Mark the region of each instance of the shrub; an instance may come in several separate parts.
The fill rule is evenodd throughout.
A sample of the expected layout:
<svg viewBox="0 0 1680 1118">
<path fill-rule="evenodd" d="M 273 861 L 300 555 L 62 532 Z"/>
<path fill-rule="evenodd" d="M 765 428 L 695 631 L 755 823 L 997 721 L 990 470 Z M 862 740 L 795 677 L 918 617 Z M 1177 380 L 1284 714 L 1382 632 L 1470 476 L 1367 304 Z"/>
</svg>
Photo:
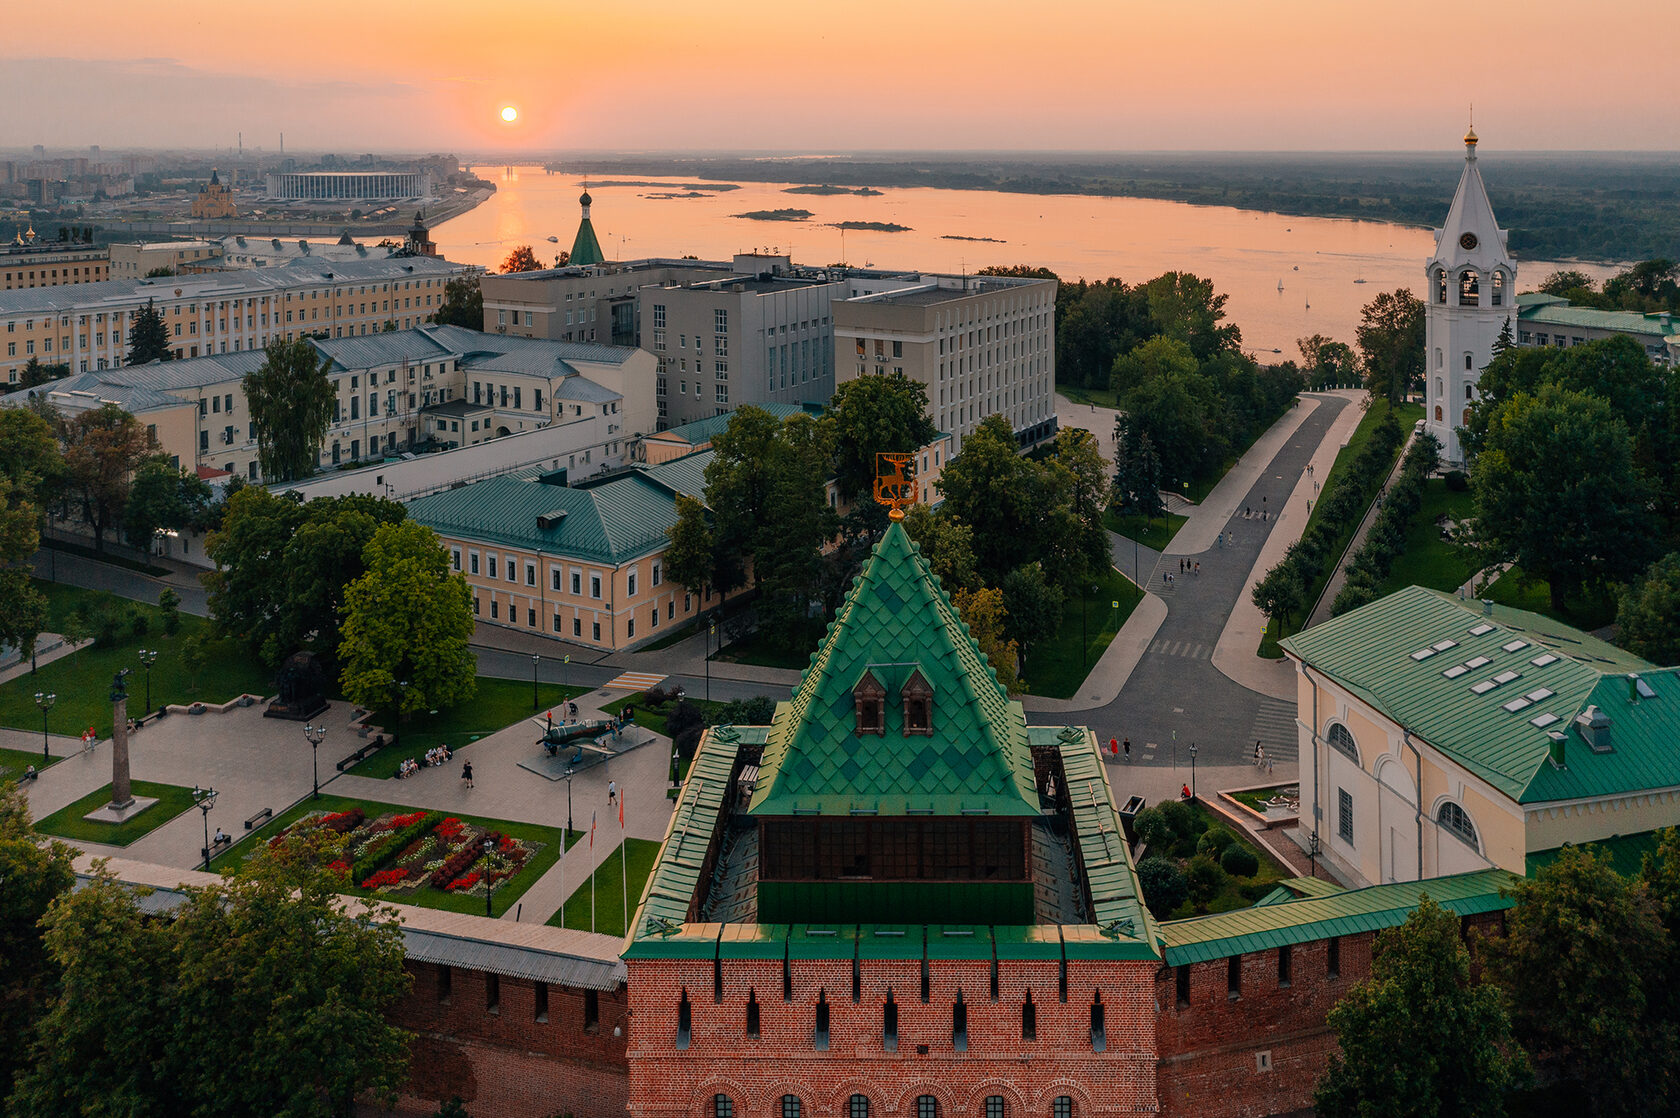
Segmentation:
<svg viewBox="0 0 1680 1118">
<path fill-rule="evenodd" d="M 1463 492 L 1468 490 L 1469 486 L 1468 476 L 1463 470 L 1449 470 L 1445 475 L 1445 483 L 1448 490 L 1456 492 Z"/>
<path fill-rule="evenodd" d="M 1189 894 L 1185 877 L 1174 862 L 1162 857 L 1150 857 L 1144 859 L 1136 868 L 1145 903 L 1152 916 L 1159 920 L 1165 919 L 1185 901 Z"/>
<path fill-rule="evenodd" d="M 1236 840 L 1229 830 L 1221 826 L 1212 826 L 1200 837 L 1197 843 L 1197 852 L 1217 857 Z"/>
<path fill-rule="evenodd" d="M 1198 855 L 1190 860 L 1185 876 L 1190 897 L 1198 912 L 1205 912 L 1208 903 L 1224 889 L 1228 881 L 1226 872 L 1210 858 L 1204 855 Z"/>
<path fill-rule="evenodd" d="M 134 607 L 128 607 L 127 616 L 130 630 L 135 638 L 144 638 L 149 631 L 150 623 L 150 617 L 146 612 Z"/>
<path fill-rule="evenodd" d="M 379 871 L 415 840 L 437 825 L 444 818 L 437 811 L 398 817 L 394 822 L 399 824 L 374 840 L 357 856 L 351 865 L 350 875 L 353 883 L 365 886 L 366 879 Z"/>
<path fill-rule="evenodd" d="M 1164 852 L 1172 847 L 1174 836 L 1173 827 L 1164 814 L 1160 806 L 1143 808 L 1134 818 L 1133 827 L 1138 840 L 1153 851 Z"/>
<path fill-rule="evenodd" d="M 774 717 L 775 705 L 773 700 L 764 696 L 757 696 L 750 699 L 732 701 L 724 705 L 718 713 L 715 720 L 718 725 L 732 725 L 751 726 L 768 725 Z"/>
<path fill-rule="evenodd" d="M 1235 877 L 1252 877 L 1259 871 L 1259 859 L 1254 852 L 1242 844 L 1233 842 L 1225 848 L 1219 857 L 1219 864 L 1225 872 Z"/>
<path fill-rule="evenodd" d="M 87 619 L 94 636 L 96 647 L 109 647 L 119 642 L 124 635 L 124 612 L 108 601 L 99 601 L 90 608 Z"/>
<path fill-rule="evenodd" d="M 1190 840 L 1201 831 L 1205 829 L 1205 823 L 1198 814 L 1185 803 L 1178 800 L 1172 800 L 1158 806 L 1160 811 L 1171 827 L 1175 836 L 1181 840 Z"/>
<path fill-rule="evenodd" d="M 161 613 L 161 625 L 163 633 L 168 636 L 174 636 L 180 628 L 179 606 L 181 601 L 180 595 L 171 588 L 164 588 L 159 597 L 159 606 Z"/>
</svg>

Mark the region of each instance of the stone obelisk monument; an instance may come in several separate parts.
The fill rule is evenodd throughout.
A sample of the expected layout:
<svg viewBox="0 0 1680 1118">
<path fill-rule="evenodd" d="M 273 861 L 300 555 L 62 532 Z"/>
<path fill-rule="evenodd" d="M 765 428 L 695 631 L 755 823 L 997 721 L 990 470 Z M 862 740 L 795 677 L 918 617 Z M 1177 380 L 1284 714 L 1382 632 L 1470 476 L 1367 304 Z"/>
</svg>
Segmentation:
<svg viewBox="0 0 1680 1118">
<path fill-rule="evenodd" d="M 113 706 L 113 720 L 112 759 L 113 768 L 112 799 L 107 809 L 118 815 L 126 814 L 135 805 L 135 799 L 132 795 L 128 743 L 128 721 L 126 713 L 127 698 L 125 680 L 128 672 L 126 668 L 115 675 L 110 696 Z"/>
</svg>

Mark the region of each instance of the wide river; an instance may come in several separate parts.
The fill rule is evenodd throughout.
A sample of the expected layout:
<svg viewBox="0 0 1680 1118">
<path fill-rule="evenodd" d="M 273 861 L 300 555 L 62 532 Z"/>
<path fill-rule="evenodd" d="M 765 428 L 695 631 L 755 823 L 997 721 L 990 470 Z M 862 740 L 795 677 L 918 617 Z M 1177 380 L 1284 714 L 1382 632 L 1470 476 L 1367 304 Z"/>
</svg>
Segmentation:
<svg viewBox="0 0 1680 1118">
<path fill-rule="evenodd" d="M 594 225 L 608 258 L 695 256 L 712 260 L 763 247 L 790 253 L 796 262 L 953 272 L 1014 263 L 1048 267 L 1066 279 L 1117 276 L 1133 284 L 1176 269 L 1213 279 L 1217 290 L 1228 295 L 1227 318 L 1241 327 L 1245 348 L 1266 359 L 1275 351 L 1296 357 L 1296 340 L 1318 332 L 1353 344 L 1361 307 L 1378 293 L 1404 286 L 1422 293 L 1424 262 L 1434 249 L 1430 231 L 1382 223 L 1302 217 L 1146 199 L 892 188 L 872 196 L 786 193 L 787 184 L 744 183 L 731 191 L 696 183 L 697 197 L 660 197 L 690 192 L 687 180 L 616 175 L 590 184 Z M 475 168 L 499 187 L 491 200 L 432 231 L 446 258 L 496 269 L 514 245 L 531 244 L 540 260 L 570 247 L 577 227 L 582 179 L 532 166 Z M 1519 290 L 1530 290 L 1551 272 L 1567 265 L 1602 279 L 1615 268 L 1519 260 Z M 807 209 L 813 216 L 798 222 L 745 220 L 738 213 L 782 209 Z M 905 232 L 840 231 L 829 224 L 847 221 L 892 223 L 909 227 Z M 1451 201 L 1450 186 L 1440 200 L 1443 221 Z"/>
</svg>

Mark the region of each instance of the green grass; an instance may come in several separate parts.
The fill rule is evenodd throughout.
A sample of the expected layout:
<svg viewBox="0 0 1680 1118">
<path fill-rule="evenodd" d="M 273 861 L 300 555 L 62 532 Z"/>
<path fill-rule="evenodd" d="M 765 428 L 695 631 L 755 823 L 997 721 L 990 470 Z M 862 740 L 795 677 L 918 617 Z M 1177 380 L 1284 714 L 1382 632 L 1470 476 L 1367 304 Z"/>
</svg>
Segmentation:
<svg viewBox="0 0 1680 1118">
<path fill-rule="evenodd" d="M 42 547 L 121 567 L 154 577 L 168 575 L 169 569 L 153 565 L 140 560 L 108 552 L 99 552 L 89 546 L 46 537 L 41 540 Z"/>
<path fill-rule="evenodd" d="M 27 750 L 0 748 L 0 781 L 9 780 L 20 781 L 30 765 L 34 765 L 38 771 L 42 771 L 51 764 L 63 759 L 55 755 L 50 759 L 43 758 L 40 753 Z"/>
<path fill-rule="evenodd" d="M 1396 558 L 1380 592 L 1385 595 L 1413 584 L 1447 592 L 1455 591 L 1475 573 L 1476 565 L 1464 550 L 1443 539 L 1437 520 L 1441 517 L 1460 522 L 1472 516 L 1474 499 L 1469 490 L 1457 492 L 1448 489 L 1444 478 L 1433 478 L 1426 481 L 1421 505 L 1408 530 L 1404 551 Z"/>
<path fill-rule="evenodd" d="M 137 815 L 120 824 L 87 821 L 83 816 L 110 801 L 112 785 L 108 784 L 34 824 L 37 831 L 74 841 L 78 840 L 114 846 L 127 846 L 177 817 L 194 806 L 191 790 L 177 786 L 136 780 L 130 783 L 134 796 L 155 798 L 158 802 Z"/>
<path fill-rule="evenodd" d="M 1264 895 L 1281 880 L 1295 876 L 1292 870 L 1278 862 L 1264 848 L 1249 840 L 1246 834 L 1201 803 L 1192 803 L 1190 807 L 1202 817 L 1209 827 L 1220 826 L 1234 835 L 1236 844 L 1243 846 L 1257 856 L 1260 865 L 1255 875 L 1247 878 L 1229 877 L 1225 887 L 1208 902 L 1205 911 L 1208 915 L 1251 907 L 1256 899 Z M 1188 900 L 1171 914 L 1172 920 L 1199 914 L 1192 902 Z M 1191 855 L 1174 851 L 1183 869 Z"/>
<path fill-rule="evenodd" d="M 468 824 L 543 845 L 511 880 L 497 888 L 493 896 L 492 911 L 497 917 L 513 907 L 523 893 L 559 860 L 562 836 L 568 848 L 576 843 L 583 832 L 568 832 L 559 828 L 459 813 L 446 813 Z M 370 820 L 388 814 L 414 811 L 416 806 L 390 804 L 324 794 L 318 800 L 306 798 L 212 861 L 212 870 L 230 874 L 248 858 L 266 848 L 267 842 L 296 820 L 314 811 L 341 811 L 358 806 Z M 391 902 L 482 916 L 485 907 L 482 895 L 451 893 L 426 886 L 412 892 L 381 894 L 352 886 L 346 881 L 338 891 L 347 895 L 378 896 Z"/>
<path fill-rule="evenodd" d="M 1588 590 L 1577 598 L 1567 599 L 1557 608 L 1553 607 L 1549 584 L 1546 580 L 1529 577 L 1519 566 L 1513 566 L 1483 592 L 1484 596 L 1500 604 L 1540 614 L 1588 632 L 1611 623 L 1615 618 L 1617 603 L 1613 593 L 1605 590 Z"/>
<path fill-rule="evenodd" d="M 808 624 L 803 635 L 791 640 L 763 629 L 758 629 L 714 653 L 713 659 L 756 666 L 800 670 L 808 666 L 809 660 L 825 633 L 827 623 L 825 619 Z"/>
<path fill-rule="evenodd" d="M 1106 529 L 1157 551 L 1164 550 L 1189 517 L 1168 513 L 1162 518 L 1144 518 L 1136 515 L 1122 516 L 1109 511 L 1104 516 L 1104 525 Z"/>
<path fill-rule="evenodd" d="M 1276 642 L 1299 631 L 1322 593 L 1337 563 L 1357 530 L 1360 521 L 1356 520 L 1342 527 L 1333 539 L 1329 550 L 1326 568 L 1307 588 L 1301 613 L 1282 626 L 1269 623 L 1258 654 L 1263 658 L 1280 659 L 1283 655 Z M 1374 432 L 1392 408 L 1386 397 L 1373 397 L 1365 414 L 1321 482 L 1319 495 L 1329 492 L 1333 484 L 1339 481 L 1372 438 Z M 1403 434 L 1425 413 L 1421 405 L 1407 403 L 1394 410 Z M 1366 511 L 1405 445 L 1404 439 L 1381 474 L 1381 479 L 1367 497 L 1362 508 Z M 1315 497 L 1309 519 L 1301 535 L 1310 534 L 1319 519 L 1324 503 Z"/>
<path fill-rule="evenodd" d="M 625 934 L 625 909 L 633 916 L 647 879 L 655 866 L 660 848 L 660 842 L 627 837 L 622 845 L 602 862 L 591 877 L 573 890 L 560 911 L 547 921 L 548 925 L 586 931 L 591 931 L 591 881 L 594 889 L 594 932 L 617 937 Z M 628 903 L 626 907 L 624 882 L 628 878 Z M 627 846 L 629 864 L 622 863 Z"/>
<path fill-rule="evenodd" d="M 1072 698 L 1143 595 L 1143 591 L 1111 567 L 1098 583 L 1099 591 L 1082 596 L 1071 594 L 1065 602 L 1061 624 L 1051 638 L 1029 648 L 1025 660 L 1023 689 L 1032 694 L 1060 698 Z M 1119 609 L 1112 608 L 1114 600 L 1119 602 Z M 1082 648 L 1082 610 L 1084 644 Z"/>
<path fill-rule="evenodd" d="M 1100 408 L 1117 409 L 1119 405 L 1116 391 L 1110 389 L 1098 389 L 1057 383 L 1054 391 L 1074 403 L 1088 406 L 1093 404 Z"/>
<path fill-rule="evenodd" d="M 540 684 L 537 692 L 539 708 L 532 710 L 532 690 L 530 682 L 480 676 L 475 697 L 438 713 L 418 712 L 409 715 L 399 723 L 390 711 L 377 711 L 368 721 L 398 735 L 398 744 L 387 745 L 348 770 L 353 775 L 373 777 L 394 777 L 399 761 L 408 757 L 421 758 L 427 749 L 445 743 L 453 752 L 523 719 L 532 718 L 564 701 L 586 693 L 587 688 Z M 331 756 L 347 756 L 353 751 L 342 738 L 336 742 Z M 535 743 L 539 730 L 532 725 L 532 739 Z M 357 745 L 365 744 L 358 739 L 350 738 Z"/>
<path fill-rule="evenodd" d="M 1284 785 L 1277 785 L 1262 789 L 1228 792 L 1231 798 L 1263 815 L 1266 811 L 1265 802 L 1287 788 L 1294 788 L 1298 790 L 1298 784 L 1291 783 Z"/>
<path fill-rule="evenodd" d="M 146 615 L 150 625 L 145 637 L 126 636 L 110 647 L 86 647 L 0 686 L 0 725 L 40 731 L 42 718 L 32 696 L 39 690 L 58 695 L 48 723 L 55 733 L 77 734 L 91 724 L 102 739 L 110 736 L 112 707 L 108 696 L 115 672 L 125 668 L 134 669 L 127 681 L 130 713 L 140 715 L 146 700 L 146 675 L 137 658 L 139 648 L 157 649 L 160 654 L 150 673 L 152 708 L 173 703 L 220 703 L 246 692 L 265 695 L 272 692 L 273 674 L 232 641 L 209 640 L 207 666 L 192 680 L 179 662 L 183 640 L 200 633 L 209 635 L 208 621 L 182 613 L 178 633 L 172 637 L 162 634 L 161 611 L 154 606 L 131 602 L 103 593 L 37 582 L 48 595 L 49 630 L 54 631 L 65 615 L 104 599 Z"/>
</svg>

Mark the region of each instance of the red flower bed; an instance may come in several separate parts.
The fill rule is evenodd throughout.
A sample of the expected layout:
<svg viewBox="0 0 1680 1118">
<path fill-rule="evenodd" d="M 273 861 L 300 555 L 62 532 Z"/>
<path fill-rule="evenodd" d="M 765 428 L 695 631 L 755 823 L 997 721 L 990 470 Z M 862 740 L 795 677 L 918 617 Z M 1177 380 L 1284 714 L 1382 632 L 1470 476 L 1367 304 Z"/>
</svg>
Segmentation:
<svg viewBox="0 0 1680 1118">
<path fill-rule="evenodd" d="M 451 881 L 447 887 L 448 891 L 463 891 L 471 889 L 481 878 L 481 873 L 473 871 Z"/>
<path fill-rule="evenodd" d="M 433 829 L 436 834 L 447 841 L 451 841 L 461 836 L 465 829 L 465 825 L 456 817 L 446 817 Z"/>
<path fill-rule="evenodd" d="M 389 869 L 372 874 L 362 882 L 364 888 L 375 889 L 385 886 L 393 886 L 403 884 L 407 877 L 407 871 L 400 869 Z"/>
<path fill-rule="evenodd" d="M 443 864 L 431 874 L 429 881 L 434 888 L 445 889 L 481 856 L 481 851 L 473 842 L 469 842 L 445 859 Z"/>
</svg>

